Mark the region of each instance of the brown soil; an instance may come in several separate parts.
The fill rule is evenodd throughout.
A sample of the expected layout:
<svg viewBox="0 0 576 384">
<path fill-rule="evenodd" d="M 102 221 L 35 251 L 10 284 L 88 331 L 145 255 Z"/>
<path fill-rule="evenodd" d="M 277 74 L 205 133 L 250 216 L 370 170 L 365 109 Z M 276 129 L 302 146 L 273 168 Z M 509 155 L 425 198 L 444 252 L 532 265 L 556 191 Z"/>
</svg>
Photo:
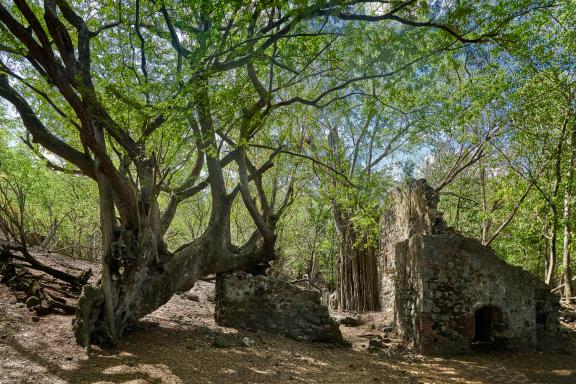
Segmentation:
<svg viewBox="0 0 576 384">
<path fill-rule="evenodd" d="M 301 343 L 279 336 L 262 333 L 241 332 L 217 326 L 213 319 L 213 284 L 201 281 L 190 293 L 177 295 L 167 304 L 141 321 L 126 337 L 116 351 L 95 350 L 89 355 L 75 344 L 71 328 L 72 316 L 54 315 L 38 318 L 15 300 L 13 293 L 6 286 L 0 285 L 0 384 L 20 383 L 49 384 L 68 383 L 79 384 L 128 383 L 132 384 L 149 383 L 347 383 L 355 384 L 368 383 L 509 383 L 576 383 L 576 361 L 574 353 L 497 353 L 441 358 L 419 356 L 403 350 L 393 340 L 380 353 L 370 353 L 366 349 L 370 335 L 381 334 L 380 327 L 384 320 L 374 314 L 365 316 L 366 324 L 358 327 L 341 327 L 345 338 L 352 343 L 352 348 L 335 348 L 329 345 L 313 343 Z M 249 347 L 234 346 L 227 348 L 219 348 L 212 345 L 213 337 L 220 333 L 231 334 L 230 339 L 239 340 L 246 336 L 255 343 Z M 567 339 L 576 340 L 576 323 L 564 325 Z M 570 344 L 568 352 L 576 350 Z"/>
</svg>

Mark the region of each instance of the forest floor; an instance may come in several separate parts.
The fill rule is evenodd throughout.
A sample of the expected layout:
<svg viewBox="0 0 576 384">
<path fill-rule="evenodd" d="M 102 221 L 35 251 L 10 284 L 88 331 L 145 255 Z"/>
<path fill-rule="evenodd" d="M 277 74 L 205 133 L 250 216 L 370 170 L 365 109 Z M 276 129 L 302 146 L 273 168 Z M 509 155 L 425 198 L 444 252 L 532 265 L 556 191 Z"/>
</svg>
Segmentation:
<svg viewBox="0 0 576 384">
<path fill-rule="evenodd" d="M 15 299 L 9 288 L 0 284 L 0 384 L 26 383 L 45 384 L 164 383 L 168 384 L 203 383 L 397 383 L 401 384 L 432 383 L 504 383 L 509 384 L 532 383 L 576 383 L 576 323 L 563 324 L 563 331 L 570 342 L 564 353 L 524 353 L 506 352 L 475 354 L 446 358 L 419 356 L 403 349 L 393 340 L 380 352 L 372 353 L 367 350 L 368 338 L 380 332 L 384 320 L 373 314 L 365 315 L 366 324 L 356 327 L 340 326 L 344 336 L 353 345 L 349 348 L 336 348 L 327 344 L 297 342 L 284 337 L 258 332 L 241 332 L 217 326 L 213 318 L 213 306 L 214 284 L 200 281 L 190 292 L 176 295 L 163 307 L 143 319 L 134 330 L 128 333 L 121 345 L 114 351 L 94 349 L 89 355 L 75 344 L 71 326 L 72 316 L 53 314 L 38 318 Z M 241 341 L 245 336 L 254 344 L 246 348 L 235 343 L 223 349 L 212 344 L 218 334 L 230 334 L 227 339 Z M 77 268 L 86 268 L 85 263 Z"/>
</svg>

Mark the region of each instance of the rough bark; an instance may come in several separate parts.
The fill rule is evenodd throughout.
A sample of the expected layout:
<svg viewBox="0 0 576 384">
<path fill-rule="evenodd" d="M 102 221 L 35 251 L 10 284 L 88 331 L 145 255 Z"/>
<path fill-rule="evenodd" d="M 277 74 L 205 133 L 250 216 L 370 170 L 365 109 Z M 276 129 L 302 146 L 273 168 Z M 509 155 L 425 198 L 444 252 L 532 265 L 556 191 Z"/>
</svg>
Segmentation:
<svg viewBox="0 0 576 384">
<path fill-rule="evenodd" d="M 220 201 L 214 200 L 211 218 L 205 233 L 193 242 L 171 253 L 167 251 L 160 234 L 160 217 L 155 196 L 146 202 L 141 200 L 136 228 L 116 223 L 113 213 L 113 198 L 104 178 L 99 182 L 100 190 L 101 223 L 103 239 L 102 275 L 97 285 L 85 286 L 80 299 L 74 327 L 77 342 L 86 347 L 95 344 L 106 346 L 115 345 L 129 324 L 158 308 L 169 300 L 175 292 L 190 289 L 197 280 L 205 275 L 229 271 L 256 264 L 266 258 L 260 250 L 259 236 L 257 232 L 243 247 L 234 247 L 230 242 L 229 228 L 230 200 L 225 194 Z M 212 191 L 213 199 L 221 193 Z"/>
<path fill-rule="evenodd" d="M 553 210 L 553 216 L 551 232 L 550 239 L 550 243 L 547 263 L 546 266 L 545 283 L 550 286 L 553 284 L 554 275 L 556 270 L 557 250 L 557 221 L 558 223 L 557 215 L 555 210 Z"/>
<path fill-rule="evenodd" d="M 562 265 L 563 271 L 564 295 L 566 302 L 571 304 L 574 301 L 572 291 L 572 287 L 571 258 L 570 252 L 572 231 L 571 232 L 570 219 L 570 198 L 568 190 L 564 200 L 564 209 L 563 213 L 564 219 L 563 248 L 563 261 Z"/>
<path fill-rule="evenodd" d="M 366 246 L 364 241 L 360 239 L 351 222 L 340 217 L 337 221 L 338 232 L 340 237 L 339 244 L 340 258 L 338 264 L 338 274 L 337 305 L 338 309 L 364 312 L 365 311 L 374 311 L 379 309 L 378 274 L 377 270 L 376 249 L 372 246 Z M 341 214 L 339 210 L 335 209 L 336 214 Z"/>
<path fill-rule="evenodd" d="M 255 207 L 251 214 L 258 228 L 244 245 L 239 247 L 232 244 L 230 232 L 230 209 L 235 198 L 242 189 L 244 200 L 252 200 L 248 190 L 249 177 L 245 168 L 239 186 L 227 194 L 221 162 L 219 158 L 209 101 L 207 82 L 203 82 L 194 105 L 202 138 L 202 147 L 207 149 L 204 153 L 212 204 L 210 218 L 205 232 L 197 239 L 173 252 L 168 251 L 162 239 L 165 223 L 158 206 L 154 156 L 135 162 L 139 183 L 135 189 L 137 205 L 131 210 L 120 210 L 120 221 L 116 220 L 114 206 L 118 207 L 118 200 L 110 178 L 100 171 L 97 162 L 96 177 L 99 186 L 102 236 L 103 240 L 102 277 L 96 286 L 85 286 L 80 299 L 74 327 L 78 343 L 88 348 L 93 344 L 115 346 L 128 325 L 164 304 L 178 291 L 190 289 L 197 280 L 204 276 L 239 269 L 251 270 L 262 269 L 274 256 L 274 223 L 272 211 L 262 215 Z M 95 139 L 102 140 L 102 132 L 96 129 Z M 259 172 L 255 169 L 251 176 L 253 180 Z M 245 158 L 238 161 L 245 166 Z"/>
<path fill-rule="evenodd" d="M 481 240 L 482 244 L 486 244 L 488 240 L 489 232 L 491 225 L 491 220 L 489 216 L 488 206 L 486 192 L 486 171 L 480 159 L 479 163 L 480 169 L 480 176 L 482 196 L 482 210 L 483 214 L 482 225 Z"/>
</svg>

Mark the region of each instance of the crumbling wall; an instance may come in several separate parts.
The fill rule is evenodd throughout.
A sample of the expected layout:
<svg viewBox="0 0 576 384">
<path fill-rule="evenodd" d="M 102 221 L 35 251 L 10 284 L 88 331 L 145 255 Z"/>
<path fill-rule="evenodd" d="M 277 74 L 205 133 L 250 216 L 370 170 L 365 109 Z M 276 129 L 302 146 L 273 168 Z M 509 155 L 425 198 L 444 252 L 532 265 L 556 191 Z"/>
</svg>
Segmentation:
<svg viewBox="0 0 576 384">
<path fill-rule="evenodd" d="M 386 305 L 388 312 L 394 313 L 397 330 L 404 341 L 423 353 L 449 352 L 454 353 L 468 350 L 477 340 L 478 324 L 477 311 L 488 308 L 498 314 L 498 321 L 489 322 L 491 342 L 504 346 L 518 348 L 544 347 L 554 342 L 558 333 L 558 297 L 550 293 L 546 285 L 526 271 L 508 264 L 498 258 L 490 247 L 483 246 L 478 240 L 465 237 L 447 228 L 436 210 L 437 195 L 422 179 L 406 185 L 404 189 L 396 191 L 391 195 L 389 209 L 384 213 L 382 232 L 381 250 L 382 264 L 387 267 L 383 271 L 383 287 L 388 286 Z"/>
<path fill-rule="evenodd" d="M 378 265 L 379 269 L 380 295 L 382 310 L 391 318 L 395 315 L 394 310 L 396 290 L 396 245 L 418 234 L 435 234 L 446 230 L 441 214 L 436 209 L 438 198 L 437 193 L 423 179 L 413 181 L 391 192 L 386 201 L 380 225 L 380 237 Z"/>
<path fill-rule="evenodd" d="M 342 343 L 343 339 L 338 324 L 330 317 L 327 306 L 321 304 L 321 300 L 319 292 L 301 289 L 288 282 L 275 278 L 263 276 L 253 276 L 249 274 L 239 272 L 220 276 L 217 281 L 215 318 L 218 325 L 249 330 L 260 330 L 284 335 L 300 341 L 318 341 Z"/>
<path fill-rule="evenodd" d="M 493 333 L 493 343 L 498 346 L 519 349 L 531 349 L 540 346 L 544 338 L 556 335 L 558 330 L 558 298 L 553 295 L 541 295 L 547 291 L 545 284 L 520 268 L 509 265 L 497 257 L 491 248 L 482 245 L 479 241 L 456 234 L 418 235 L 407 240 L 408 244 L 398 248 L 399 265 L 418 265 L 412 279 L 418 282 L 420 299 L 413 307 L 414 316 L 406 312 L 399 312 L 406 339 L 412 340 L 419 352 L 463 352 L 470 348 L 475 340 L 476 311 L 484 307 L 494 307 L 501 311 L 502 318 Z M 545 319 L 542 323 L 537 316 L 538 308 L 542 308 Z M 398 300 L 397 305 L 403 308 L 405 300 Z"/>
</svg>

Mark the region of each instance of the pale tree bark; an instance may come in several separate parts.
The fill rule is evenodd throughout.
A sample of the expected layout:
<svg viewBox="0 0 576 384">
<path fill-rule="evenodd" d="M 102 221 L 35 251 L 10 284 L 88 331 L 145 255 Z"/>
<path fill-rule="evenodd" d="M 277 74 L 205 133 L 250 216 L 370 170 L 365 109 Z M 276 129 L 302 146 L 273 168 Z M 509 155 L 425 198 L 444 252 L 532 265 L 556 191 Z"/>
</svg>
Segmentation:
<svg viewBox="0 0 576 384">
<path fill-rule="evenodd" d="M 571 138 L 566 136 L 567 130 L 571 118 L 569 110 L 567 111 L 562 122 L 554 151 L 550 151 L 550 156 L 546 156 L 546 161 L 541 162 L 540 166 L 534 171 L 527 168 L 525 172 L 517 168 L 504 152 L 500 148 L 499 150 L 514 171 L 529 182 L 528 187 L 516 206 L 511 215 L 514 215 L 532 187 L 536 188 L 548 204 L 549 215 L 546 215 L 542 233 L 545 243 L 543 258 L 544 258 L 544 280 L 547 285 L 552 285 L 557 269 L 557 249 L 559 222 L 561 218 L 559 212 L 562 207 L 558 202 L 560 198 L 560 189 L 563 179 L 562 161 L 563 161 L 565 142 Z M 548 181 L 542 177 L 551 168 L 553 180 L 551 188 L 548 190 L 544 185 L 543 181 Z M 506 225 L 509 220 L 506 220 L 502 225 Z M 500 233 L 500 227 L 495 234 Z"/>
<path fill-rule="evenodd" d="M 568 191 L 565 192 L 564 202 L 563 217 L 564 222 L 563 227 L 563 261 L 562 265 L 563 271 L 564 296 L 567 303 L 573 303 L 572 284 L 571 257 L 571 242 L 572 232 L 570 223 L 571 203 L 572 197 Z"/>
<path fill-rule="evenodd" d="M 527 188 L 507 220 L 499 228 L 487 243 L 489 245 L 500 232 L 503 227 L 507 225 L 522 203 L 527 196 L 532 187 L 536 188 L 540 194 L 546 201 L 548 205 L 549 212 L 546 216 L 542 230 L 542 237 L 544 240 L 544 247 L 542 247 L 542 256 L 544 260 L 544 280 L 547 285 L 552 285 L 557 268 L 557 248 L 559 220 L 559 208 L 558 201 L 560 188 L 563 177 L 562 170 L 562 160 L 566 136 L 566 132 L 570 117 L 567 112 L 560 128 L 560 134 L 554 151 L 547 161 L 541 163 L 539 168 L 534 172 L 528 169 L 524 172 L 516 167 L 508 156 L 499 148 L 500 152 L 508 162 L 511 168 L 520 176 L 527 179 L 529 183 Z M 543 178 L 544 173 L 550 168 L 552 164 L 553 175 L 552 173 L 553 181 L 550 191 L 544 187 Z"/>
<path fill-rule="evenodd" d="M 562 181 L 562 159 L 564 151 L 564 143 L 567 126 L 569 120 L 569 116 L 567 113 L 562 124 L 561 132 L 556 149 L 556 155 L 554 167 L 554 181 L 551 193 L 547 198 L 550 207 L 550 211 L 552 216 L 550 232 L 550 241 L 549 254 L 546 274 L 545 277 L 545 283 L 551 286 L 554 282 L 554 278 L 557 268 L 557 250 L 559 219 L 559 208 L 557 202 L 560 188 Z"/>
<path fill-rule="evenodd" d="M 563 204 L 563 256 L 562 261 L 564 292 L 564 296 L 567 303 L 573 303 L 572 277 L 571 262 L 571 245 L 572 236 L 571 215 L 574 198 L 573 194 L 574 188 L 574 168 L 576 165 L 576 150 L 574 146 L 576 143 L 576 124 L 575 122 L 570 135 L 568 144 L 569 152 L 569 156 L 565 178 L 566 182 Z"/>
<path fill-rule="evenodd" d="M 557 231 L 558 221 L 557 214 L 555 208 L 552 211 L 552 219 L 550 235 L 550 243 L 545 275 L 545 283 L 550 286 L 552 285 L 555 273 L 557 268 L 556 264 L 557 258 Z"/>
<path fill-rule="evenodd" d="M 480 180 L 481 184 L 482 198 L 482 210 L 483 214 L 482 225 L 481 240 L 482 244 L 486 244 L 488 240 L 489 232 L 491 224 L 491 218 L 489 218 L 488 205 L 486 193 L 486 171 L 483 165 L 481 160 L 479 160 Z"/>
</svg>

